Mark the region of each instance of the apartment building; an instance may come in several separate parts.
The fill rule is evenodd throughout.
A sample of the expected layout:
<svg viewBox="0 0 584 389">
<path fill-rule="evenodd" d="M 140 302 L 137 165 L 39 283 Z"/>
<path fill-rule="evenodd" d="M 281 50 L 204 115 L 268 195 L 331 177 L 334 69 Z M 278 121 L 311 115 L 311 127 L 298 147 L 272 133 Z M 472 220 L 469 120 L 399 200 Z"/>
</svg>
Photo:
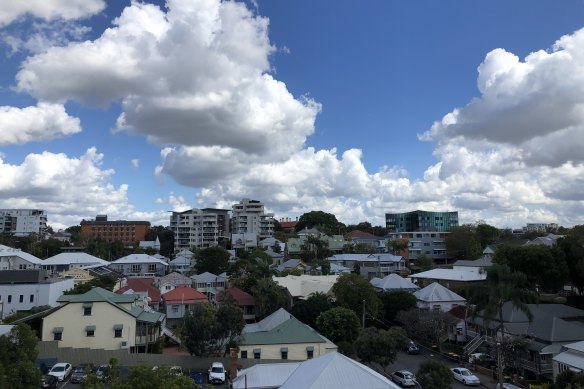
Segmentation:
<svg viewBox="0 0 584 389">
<path fill-rule="evenodd" d="M 146 221 L 134 221 L 118 220 L 114 221 L 108 220 L 107 215 L 97 215 L 95 220 L 82 220 L 80 224 L 81 228 L 81 235 L 88 236 L 108 242 L 120 241 L 126 246 L 138 245 L 138 242 L 146 240 L 146 234 L 150 228 L 150 222 Z"/>
<path fill-rule="evenodd" d="M 259 239 L 263 239 L 273 236 L 275 219 L 273 213 L 265 213 L 264 204 L 257 200 L 252 200 L 244 198 L 239 203 L 232 205 L 232 233 L 236 234 L 255 233 Z"/>
<path fill-rule="evenodd" d="M 7 233 L 12 235 L 21 237 L 30 235 L 31 233 L 35 233 L 41 238 L 45 238 L 46 234 L 47 220 L 47 213 L 45 210 L 33 209 L 0 209 L 0 233 Z"/>
<path fill-rule="evenodd" d="M 418 231 L 414 232 L 398 232 L 390 233 L 388 236 L 389 241 L 397 239 L 405 239 L 408 243 L 407 247 L 409 260 L 413 261 L 422 254 L 434 260 L 443 260 L 448 259 L 446 248 L 446 238 L 449 233 L 448 232 L 426 231 Z"/>
<path fill-rule="evenodd" d="M 386 222 L 386 226 L 391 232 L 416 231 L 435 231 L 444 232 L 458 226 L 458 211 L 448 212 L 432 212 L 417 210 L 412 212 L 400 213 L 385 213 Z"/>
<path fill-rule="evenodd" d="M 175 237 L 174 244 L 174 248 L 175 252 L 193 247 L 202 249 L 218 245 L 220 234 L 224 236 L 225 221 L 226 215 L 222 212 L 216 212 L 208 208 L 206 210 L 198 209 L 193 209 L 181 212 L 173 212 L 170 218 L 170 228 L 173 232 Z M 218 224 L 221 219 L 222 225 Z"/>
</svg>

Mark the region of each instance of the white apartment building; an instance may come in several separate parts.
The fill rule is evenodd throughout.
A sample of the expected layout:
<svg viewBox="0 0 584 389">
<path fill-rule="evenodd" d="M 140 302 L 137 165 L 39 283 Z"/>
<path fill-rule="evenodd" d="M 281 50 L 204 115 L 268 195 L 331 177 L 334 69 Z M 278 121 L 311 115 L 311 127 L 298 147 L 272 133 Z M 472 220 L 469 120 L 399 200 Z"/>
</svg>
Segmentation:
<svg viewBox="0 0 584 389">
<path fill-rule="evenodd" d="M 218 245 L 219 230 L 217 213 L 213 212 L 208 212 L 198 209 L 192 209 L 182 212 L 173 212 L 170 219 L 170 229 L 174 232 L 175 240 L 174 249 L 176 253 L 182 249 L 188 249 L 195 247 L 202 249 Z"/>
<path fill-rule="evenodd" d="M 274 230 L 274 214 L 270 213 L 265 213 L 264 204 L 257 200 L 252 200 L 244 198 L 241 202 L 233 205 L 232 208 L 232 233 L 235 234 L 256 233 L 259 239 L 264 239 L 273 236 Z"/>
<path fill-rule="evenodd" d="M 47 220 L 47 213 L 45 210 L 31 209 L 0 209 L 0 232 L 18 236 L 27 236 L 33 233 L 38 234 L 40 238 L 44 238 L 46 234 Z"/>
</svg>

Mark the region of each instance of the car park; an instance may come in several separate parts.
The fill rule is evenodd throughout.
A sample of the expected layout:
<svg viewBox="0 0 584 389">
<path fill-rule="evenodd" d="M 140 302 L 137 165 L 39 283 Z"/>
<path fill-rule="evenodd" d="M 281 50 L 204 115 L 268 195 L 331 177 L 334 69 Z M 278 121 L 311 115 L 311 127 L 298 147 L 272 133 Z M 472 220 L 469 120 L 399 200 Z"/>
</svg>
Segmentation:
<svg viewBox="0 0 584 389">
<path fill-rule="evenodd" d="M 208 382 L 214 384 L 224 384 L 226 379 L 226 374 L 224 366 L 221 362 L 213 362 L 211 367 L 208 372 L 209 373 L 208 378 Z"/>
<path fill-rule="evenodd" d="M 415 375 L 410 372 L 406 370 L 399 370 L 401 371 L 396 371 L 392 373 L 390 377 L 392 381 L 402 386 L 407 387 L 411 387 L 416 386 Z"/>
<path fill-rule="evenodd" d="M 55 376 L 58 380 L 59 381 L 63 381 L 67 379 L 72 373 L 72 365 L 69 363 L 56 363 L 51 369 L 48 374 L 49 375 Z"/>
<path fill-rule="evenodd" d="M 72 383 L 80 383 L 86 381 L 87 377 L 87 372 L 86 367 L 82 366 L 78 366 L 73 369 L 73 370 L 70 381 Z"/>
<path fill-rule="evenodd" d="M 45 389 L 52 389 L 56 388 L 58 384 L 58 378 L 52 375 L 43 375 L 40 380 L 40 388 Z"/>
<path fill-rule="evenodd" d="M 473 385 L 477 386 L 480 385 L 480 381 L 478 377 L 474 375 L 471 371 L 465 368 L 461 367 L 458 367 L 449 369 L 452 371 L 454 379 L 461 382 L 465 385 Z"/>
</svg>

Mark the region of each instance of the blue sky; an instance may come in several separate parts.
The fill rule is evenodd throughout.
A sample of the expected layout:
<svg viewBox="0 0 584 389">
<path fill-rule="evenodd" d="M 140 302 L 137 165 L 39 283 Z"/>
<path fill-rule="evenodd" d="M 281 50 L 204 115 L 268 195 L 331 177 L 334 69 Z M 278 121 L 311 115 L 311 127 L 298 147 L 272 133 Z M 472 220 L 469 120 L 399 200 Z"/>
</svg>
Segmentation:
<svg viewBox="0 0 584 389">
<path fill-rule="evenodd" d="M 104 212 L 112 218 L 145 219 L 157 224 L 168 224 L 168 211 L 208 207 L 229 207 L 244 196 L 261 200 L 278 217 L 296 217 L 309 210 L 333 212 L 344 223 L 370 222 L 383 225 L 384 213 L 414 210 L 458 210 L 463 223 L 481 219 L 499 227 L 519 227 L 528 222 L 556 222 L 566 226 L 584 223 L 584 152 L 584 51 L 584 4 L 580 1 L 501 1 L 346 1 L 272 0 L 241 3 L 212 0 L 177 0 L 150 2 L 76 0 L 47 2 L 41 6 L 25 1 L 0 11 L 0 208 L 38 207 L 48 209 L 50 225 L 69 226 Z"/>
</svg>

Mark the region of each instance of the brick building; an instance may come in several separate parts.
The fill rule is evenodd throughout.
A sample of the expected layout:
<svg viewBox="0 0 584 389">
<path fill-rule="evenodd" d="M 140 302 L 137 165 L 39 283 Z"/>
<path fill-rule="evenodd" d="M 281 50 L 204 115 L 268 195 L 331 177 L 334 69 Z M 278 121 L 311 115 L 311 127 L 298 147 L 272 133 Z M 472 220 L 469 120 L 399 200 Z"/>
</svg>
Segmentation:
<svg viewBox="0 0 584 389">
<path fill-rule="evenodd" d="M 125 220 L 107 221 L 107 215 L 97 215 L 95 220 L 84 220 L 80 223 L 82 235 L 89 236 L 109 242 L 120 241 L 126 246 L 135 245 L 140 241 L 146 240 L 146 234 L 150 228 L 150 222 L 146 221 L 129 221 Z"/>
</svg>

